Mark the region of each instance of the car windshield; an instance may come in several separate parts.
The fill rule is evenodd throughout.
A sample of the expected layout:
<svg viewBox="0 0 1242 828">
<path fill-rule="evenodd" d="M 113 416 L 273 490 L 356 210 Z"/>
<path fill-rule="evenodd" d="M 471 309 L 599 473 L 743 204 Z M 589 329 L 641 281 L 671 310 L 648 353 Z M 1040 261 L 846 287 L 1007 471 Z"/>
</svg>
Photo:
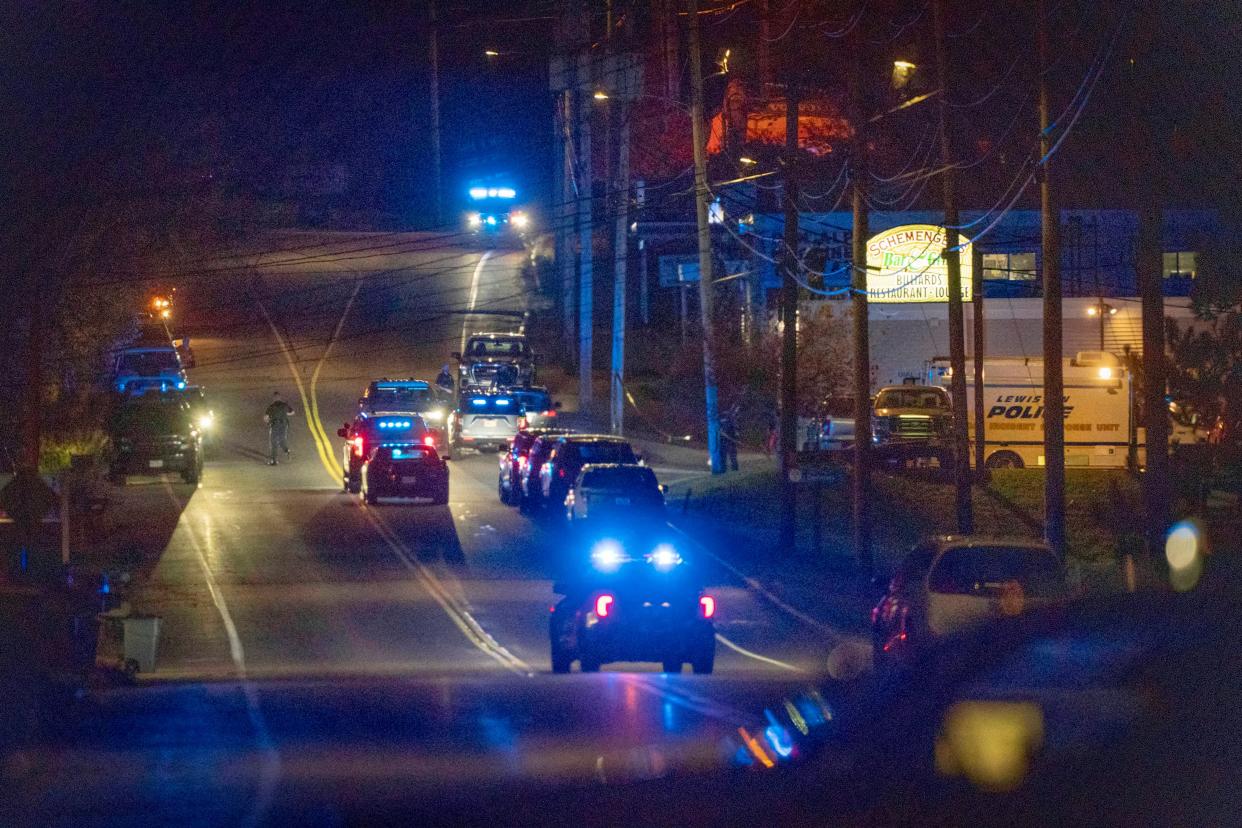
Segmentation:
<svg viewBox="0 0 1242 828">
<path fill-rule="evenodd" d="M 434 402 L 434 396 L 428 388 L 418 388 L 402 387 L 400 388 L 384 388 L 372 389 L 367 396 L 368 404 L 373 408 L 403 406 L 416 411 Z"/>
<path fill-rule="evenodd" d="M 524 411 L 539 413 L 546 411 L 551 410 L 553 406 L 551 398 L 549 394 L 545 392 L 533 391 L 524 391 L 513 394 L 519 401 Z"/>
<path fill-rule="evenodd" d="M 934 564 L 929 575 L 929 588 L 933 593 L 950 594 L 985 594 L 1001 592 L 1011 585 L 1018 585 L 1027 597 L 1050 597 L 1064 594 L 1066 590 L 1065 576 L 1061 564 L 1051 552 L 1040 548 L 1000 546 L 977 546 L 948 549 Z"/>
<path fill-rule="evenodd" d="M 583 477 L 583 485 L 602 488 L 637 489 L 653 489 L 657 487 L 657 479 L 651 468 L 635 466 L 587 470 Z"/>
<path fill-rule="evenodd" d="M 948 409 L 949 401 L 946 393 L 938 389 L 912 388 L 885 389 L 878 394 L 875 404 L 877 408 L 903 408 Z"/>
<path fill-rule="evenodd" d="M 173 374 L 181 367 L 174 350 L 161 350 L 156 351 L 131 352 L 122 354 L 118 359 L 117 368 L 118 373 L 139 376 L 155 376 Z"/>
<path fill-rule="evenodd" d="M 605 442 L 576 444 L 577 454 L 583 464 L 600 463 L 636 463 L 637 459 L 629 443 Z"/>
<path fill-rule="evenodd" d="M 524 356 L 527 352 L 527 346 L 524 341 L 515 339 L 476 339 L 471 342 L 467 352 L 470 357 L 489 357 L 504 356 L 517 357 Z"/>
<path fill-rule="evenodd" d="M 188 414 L 177 405 L 155 403 L 145 404 L 121 406 L 113 415 L 113 429 L 116 434 L 137 434 L 150 435 L 178 433 L 188 430 Z"/>
</svg>

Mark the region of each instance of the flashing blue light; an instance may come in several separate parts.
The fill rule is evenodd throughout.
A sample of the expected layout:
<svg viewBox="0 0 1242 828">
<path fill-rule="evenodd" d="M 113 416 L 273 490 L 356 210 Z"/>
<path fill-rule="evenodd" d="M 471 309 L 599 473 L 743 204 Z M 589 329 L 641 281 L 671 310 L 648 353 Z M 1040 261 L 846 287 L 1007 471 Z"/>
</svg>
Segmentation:
<svg viewBox="0 0 1242 828">
<path fill-rule="evenodd" d="M 487 197 L 487 189 L 480 187 L 474 187 L 469 190 L 469 197 L 474 200 L 480 200 Z"/>
<path fill-rule="evenodd" d="M 374 384 L 377 390 L 389 390 L 412 389 L 424 390 L 429 388 L 428 382 L 416 380 L 408 380 L 406 381 L 389 381 Z"/>
<path fill-rule="evenodd" d="M 625 555 L 621 546 L 617 541 L 609 539 L 599 541 L 591 550 L 591 560 L 594 567 L 603 572 L 617 571 L 625 560 Z"/>
<path fill-rule="evenodd" d="M 392 452 L 392 458 L 401 458 L 403 455 L 403 451 L 399 448 L 394 448 Z"/>
<path fill-rule="evenodd" d="M 186 386 L 186 382 L 184 381 L 179 381 L 175 384 L 178 390 L 183 390 Z"/>
<path fill-rule="evenodd" d="M 487 402 L 486 398 L 475 398 L 471 400 L 471 405 L 475 407 L 481 407 L 486 406 Z"/>
<path fill-rule="evenodd" d="M 499 407 L 507 407 L 510 405 L 511 401 L 507 399 L 495 399 L 495 405 Z"/>
<path fill-rule="evenodd" d="M 408 420 L 380 420 L 377 424 L 380 429 L 406 429 L 412 427 L 412 421 Z"/>
<path fill-rule="evenodd" d="M 779 725 L 774 724 L 766 728 L 765 732 L 765 736 L 773 751 L 781 758 L 788 758 L 793 752 L 794 746 L 790 735 L 786 729 Z"/>
<path fill-rule="evenodd" d="M 664 542 L 657 547 L 648 557 L 649 562 L 657 569 L 664 572 L 670 571 L 678 566 L 682 561 L 681 556 L 673 546 Z"/>
<path fill-rule="evenodd" d="M 506 199 L 514 199 L 516 196 L 516 191 L 512 188 L 503 187 L 495 189 L 494 193 L 495 197 Z M 489 195 L 492 193 L 489 190 Z"/>
<path fill-rule="evenodd" d="M 497 224 L 497 220 L 495 216 L 488 215 L 485 220 L 485 223 L 490 226 L 494 226 Z"/>
</svg>

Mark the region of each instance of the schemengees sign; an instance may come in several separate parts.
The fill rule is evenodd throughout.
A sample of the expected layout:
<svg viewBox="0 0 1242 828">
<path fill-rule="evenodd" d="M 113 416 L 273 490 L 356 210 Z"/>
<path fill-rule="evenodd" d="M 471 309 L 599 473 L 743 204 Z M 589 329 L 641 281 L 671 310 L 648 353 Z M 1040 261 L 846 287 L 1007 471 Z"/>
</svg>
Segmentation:
<svg viewBox="0 0 1242 828">
<path fill-rule="evenodd" d="M 947 264 L 944 259 L 945 229 L 939 226 L 922 224 L 899 226 L 875 235 L 867 242 L 867 279 L 868 301 L 874 303 L 948 302 Z M 972 262 L 970 241 L 959 233 L 962 300 L 969 301 L 972 296 Z"/>
</svg>

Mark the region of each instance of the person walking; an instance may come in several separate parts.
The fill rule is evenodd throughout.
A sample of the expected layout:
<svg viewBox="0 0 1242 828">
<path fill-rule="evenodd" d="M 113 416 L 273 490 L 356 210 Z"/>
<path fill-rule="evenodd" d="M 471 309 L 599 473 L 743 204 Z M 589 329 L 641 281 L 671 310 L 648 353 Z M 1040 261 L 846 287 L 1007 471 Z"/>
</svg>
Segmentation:
<svg viewBox="0 0 1242 828">
<path fill-rule="evenodd" d="M 273 400 L 266 409 L 264 419 L 269 429 L 269 458 L 268 465 L 277 466 L 277 453 L 280 449 L 287 457 L 289 453 L 288 440 L 288 433 L 290 418 L 294 412 L 291 406 L 281 398 L 279 391 L 275 391 L 273 395 Z"/>
</svg>

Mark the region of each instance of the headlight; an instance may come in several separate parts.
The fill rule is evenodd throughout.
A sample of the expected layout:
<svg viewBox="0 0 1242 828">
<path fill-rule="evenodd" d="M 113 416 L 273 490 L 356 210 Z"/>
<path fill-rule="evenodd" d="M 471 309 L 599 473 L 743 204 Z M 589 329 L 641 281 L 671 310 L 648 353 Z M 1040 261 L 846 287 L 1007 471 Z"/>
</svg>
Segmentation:
<svg viewBox="0 0 1242 828">
<path fill-rule="evenodd" d="M 199 416 L 197 420 L 198 425 L 201 430 L 206 430 L 212 427 L 214 420 L 214 416 L 210 411 Z"/>
<path fill-rule="evenodd" d="M 468 216 L 468 225 L 474 229 L 482 225 L 482 216 L 478 213 L 473 213 Z"/>
<path fill-rule="evenodd" d="M 511 215 L 511 223 L 515 228 L 524 229 L 528 227 L 529 223 L 529 217 L 524 213 L 516 212 Z"/>
<path fill-rule="evenodd" d="M 625 554 L 620 544 L 614 540 L 602 540 L 593 547 L 591 553 L 592 564 L 597 569 L 604 572 L 611 572 L 617 570 L 625 560 Z"/>
<path fill-rule="evenodd" d="M 678 566 L 682 561 L 681 556 L 672 545 L 665 543 L 659 545 L 648 555 L 648 559 L 653 566 L 658 570 L 666 572 L 671 570 Z"/>
<path fill-rule="evenodd" d="M 426 422 L 442 423 L 446 417 L 446 411 L 443 409 L 434 409 L 424 412 L 422 416 Z"/>
</svg>

